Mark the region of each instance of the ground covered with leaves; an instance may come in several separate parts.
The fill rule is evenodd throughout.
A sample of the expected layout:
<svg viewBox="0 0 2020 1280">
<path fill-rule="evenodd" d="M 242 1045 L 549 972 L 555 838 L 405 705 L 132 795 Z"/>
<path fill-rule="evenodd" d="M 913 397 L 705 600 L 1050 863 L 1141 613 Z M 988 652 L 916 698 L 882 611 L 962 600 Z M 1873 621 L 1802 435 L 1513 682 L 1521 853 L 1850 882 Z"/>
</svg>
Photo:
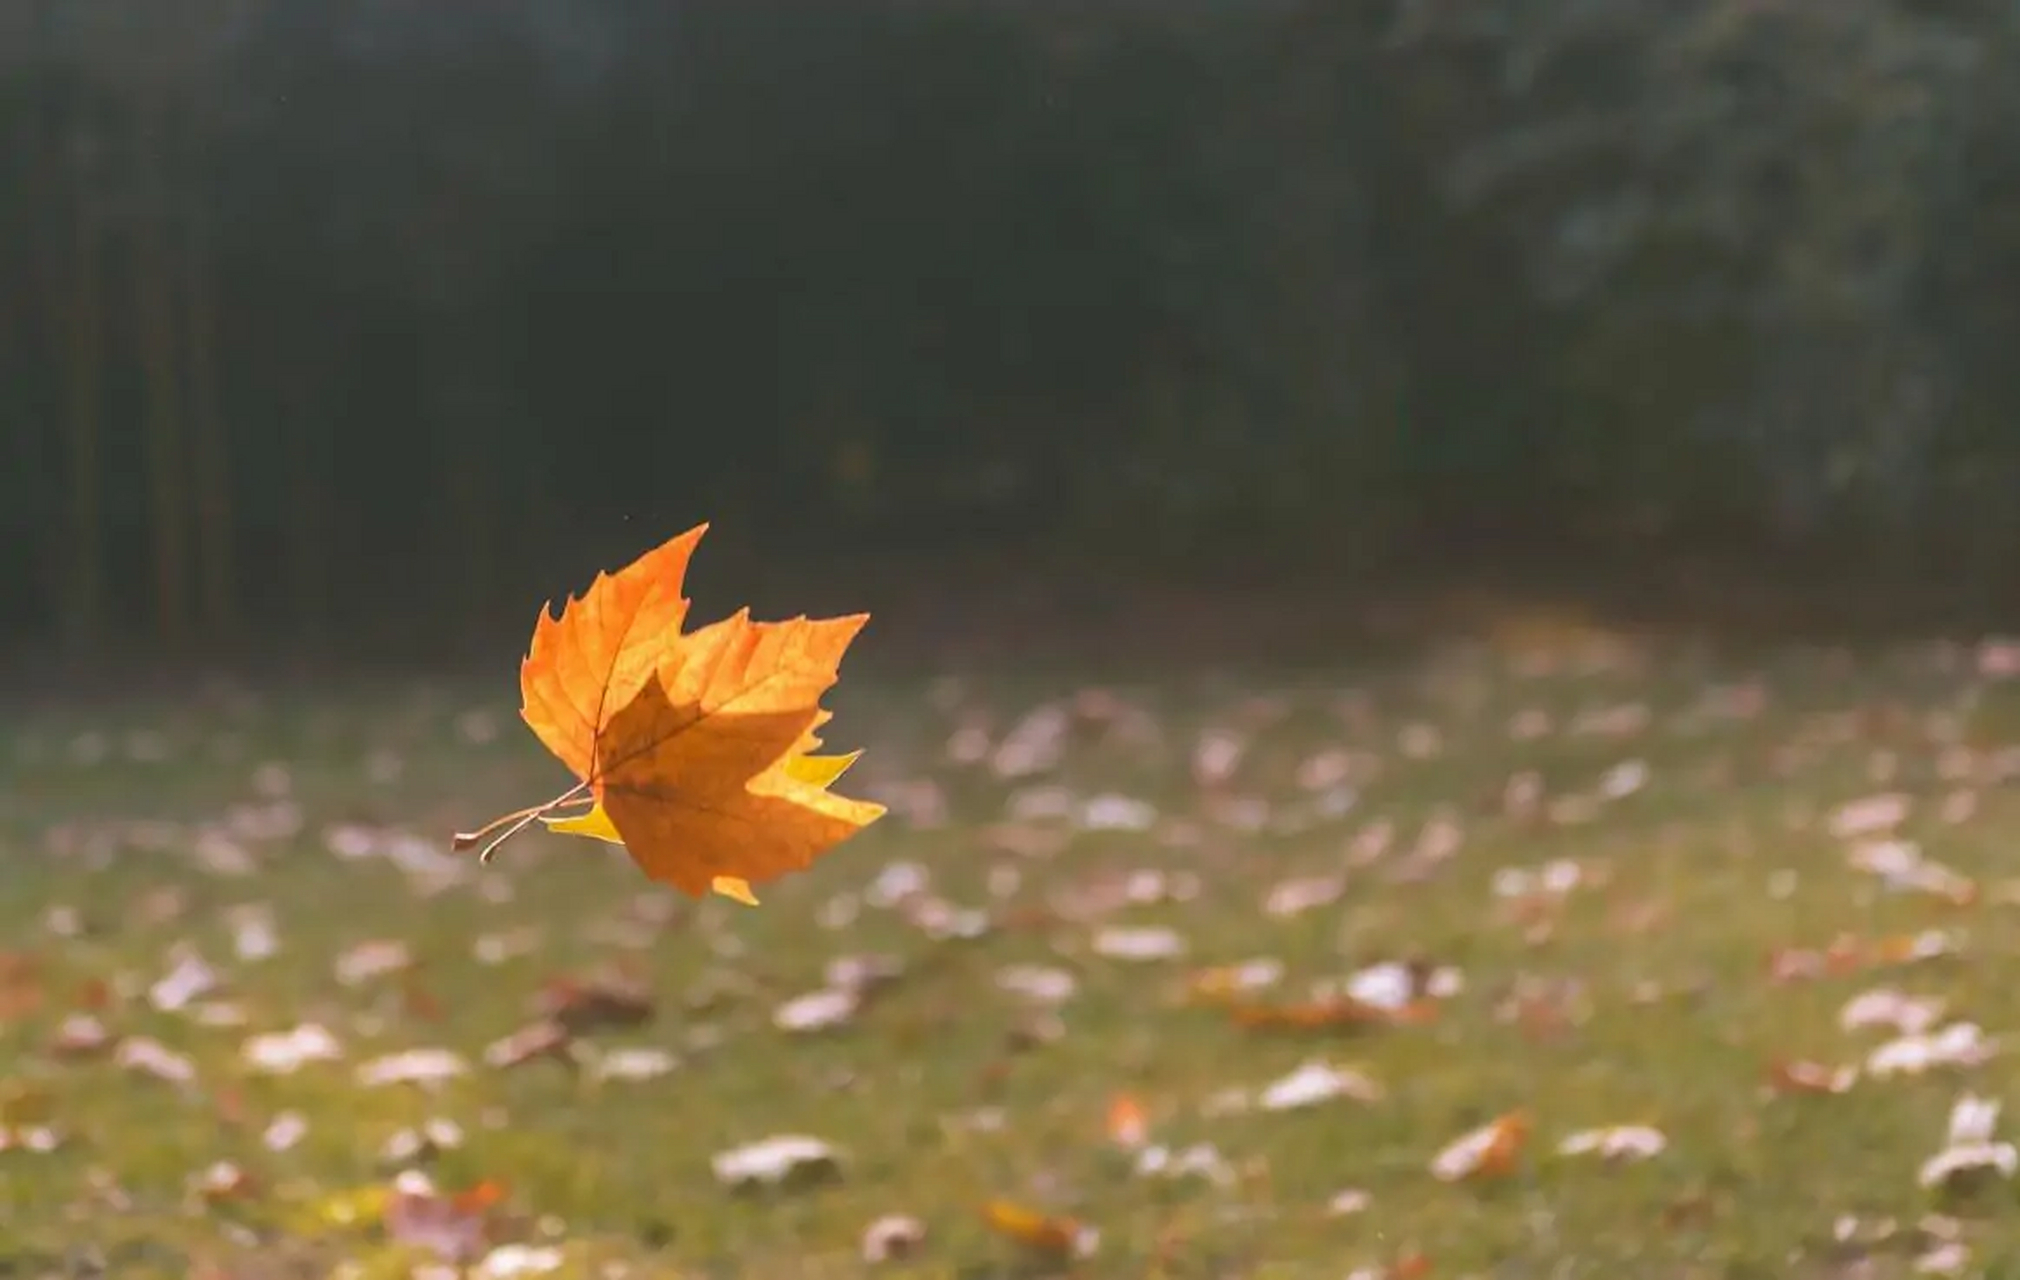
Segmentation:
<svg viewBox="0 0 2020 1280">
<path fill-rule="evenodd" d="M 2000 645 L 1929 644 L 1847 653 L 1795 648 L 1743 657 L 1633 644 L 1551 655 L 1462 648 L 1302 675 L 1198 671 L 1112 680 L 1042 671 L 933 679 L 854 674 L 836 696 L 835 746 L 869 748 L 850 780 L 892 812 L 808 873 L 766 886 L 760 908 L 656 890 L 614 845 L 529 833 L 487 867 L 448 848 L 449 833 L 558 777 L 516 720 L 511 686 L 390 681 L 296 693 L 211 684 L 168 698 L 27 706 L 0 745 L 0 1276 L 1001 1277 L 1872 1276 L 2010 1274 L 2020 1263 L 2010 1123 L 2020 982 L 2020 653 Z"/>
</svg>

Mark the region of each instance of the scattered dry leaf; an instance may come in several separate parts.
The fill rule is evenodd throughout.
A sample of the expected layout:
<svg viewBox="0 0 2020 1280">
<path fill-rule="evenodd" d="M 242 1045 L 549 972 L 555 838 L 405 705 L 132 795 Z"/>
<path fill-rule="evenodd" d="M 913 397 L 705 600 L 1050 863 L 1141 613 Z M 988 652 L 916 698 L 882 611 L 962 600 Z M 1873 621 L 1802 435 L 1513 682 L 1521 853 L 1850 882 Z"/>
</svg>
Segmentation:
<svg viewBox="0 0 2020 1280">
<path fill-rule="evenodd" d="M 784 1002 L 773 1013 L 773 1024 L 781 1030 L 803 1034 L 836 1029 L 851 1022 L 861 1006 L 861 997 L 856 990 L 845 988 L 830 988 L 807 993 Z"/>
<path fill-rule="evenodd" d="M 425 1176 L 410 1170 L 399 1176 L 379 1215 L 389 1239 L 433 1253 L 451 1263 L 473 1263 L 488 1251 L 491 1232 L 490 1209 L 503 1198 L 503 1190 L 497 1184 L 486 1182 L 452 1195 L 441 1194 Z"/>
<path fill-rule="evenodd" d="M 1626 1162 L 1644 1160 L 1660 1154 L 1667 1146 L 1667 1138 L 1660 1130 L 1644 1125 L 1625 1125 L 1579 1131 L 1567 1136 L 1557 1145 L 1559 1154 L 1568 1156 L 1597 1155 L 1606 1160 Z"/>
<path fill-rule="evenodd" d="M 1368 1103 L 1379 1101 L 1385 1094 L 1380 1085 L 1359 1071 L 1314 1061 L 1305 1063 L 1263 1089 L 1256 1097 L 1255 1104 L 1263 1110 L 1278 1111 L 1301 1109 L 1341 1098 Z"/>
<path fill-rule="evenodd" d="M 1771 1091 L 1784 1094 L 1840 1094 L 1849 1091 L 1858 1080 L 1860 1072 L 1857 1066 L 1834 1066 L 1807 1060 L 1784 1060 L 1773 1063 L 1769 1068 L 1768 1081 Z"/>
<path fill-rule="evenodd" d="M 1106 958 L 1134 962 L 1150 962 L 1176 959 L 1186 954 L 1188 948 L 1184 938 L 1173 929 L 1159 926 L 1108 926 L 1097 931 L 1091 942 L 1095 953 Z"/>
<path fill-rule="evenodd" d="M 1147 1114 L 1139 1100 L 1131 1094 L 1117 1094 L 1110 1102 L 1105 1127 L 1108 1140 L 1112 1143 L 1130 1150 L 1144 1146 L 1148 1140 L 1149 1127 Z"/>
<path fill-rule="evenodd" d="M 290 1074 L 311 1062 L 339 1060 L 343 1054 L 340 1044 L 328 1029 L 316 1023 L 304 1023 L 288 1031 L 260 1034 L 248 1038 L 241 1049 L 241 1057 L 249 1069 L 262 1074 Z"/>
<path fill-rule="evenodd" d="M 1978 1066 L 1989 1060 L 1997 1048 L 1974 1022 L 1955 1022 L 1929 1033 L 1901 1036 L 1877 1046 L 1866 1058 L 1865 1071 L 1869 1076 L 1918 1075 L 1937 1068 Z"/>
<path fill-rule="evenodd" d="M 861 1243 L 861 1255 L 866 1263 L 877 1264 L 912 1258 L 923 1244 L 926 1236 L 925 1226 L 919 1219 L 903 1214 L 889 1214 L 874 1220 L 864 1231 Z"/>
<path fill-rule="evenodd" d="M 1442 1182 L 1502 1176 L 1510 1172 L 1525 1145 L 1530 1129 L 1528 1113 L 1519 1110 L 1507 1113 L 1484 1125 L 1463 1135 L 1441 1150 L 1431 1162 L 1431 1173 Z"/>
<path fill-rule="evenodd" d="M 482 1055 L 485 1064 L 495 1069 L 509 1069 L 542 1059 L 573 1063 L 574 1038 L 567 1028 L 554 1018 L 541 1018 L 487 1045 Z"/>
<path fill-rule="evenodd" d="M 841 1155 L 832 1145 L 817 1138 L 804 1135 L 778 1135 L 720 1153 L 711 1158 L 716 1181 L 733 1188 L 760 1186 L 776 1187 L 832 1176 L 840 1171 Z"/>
<path fill-rule="evenodd" d="M 984 1220 L 991 1229 L 1026 1248 L 1040 1253 L 1065 1257 L 1088 1257 L 1098 1248 L 1099 1232 L 1071 1217 L 1050 1215 L 1009 1201 L 999 1199 L 988 1202 L 983 1209 Z"/>
<path fill-rule="evenodd" d="M 399 1084 L 435 1086 L 468 1073 L 468 1065 L 460 1055 L 444 1048 L 417 1048 L 380 1057 L 361 1064 L 355 1073 L 359 1084 L 366 1087 L 380 1087 Z"/>
</svg>

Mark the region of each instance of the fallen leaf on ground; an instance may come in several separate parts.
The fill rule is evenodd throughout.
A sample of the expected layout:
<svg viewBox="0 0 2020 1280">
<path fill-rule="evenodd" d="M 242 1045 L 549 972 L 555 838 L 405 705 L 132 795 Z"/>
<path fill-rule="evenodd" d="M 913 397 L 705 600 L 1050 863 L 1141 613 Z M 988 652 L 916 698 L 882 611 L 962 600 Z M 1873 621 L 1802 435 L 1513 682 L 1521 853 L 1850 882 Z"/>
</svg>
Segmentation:
<svg viewBox="0 0 2020 1280">
<path fill-rule="evenodd" d="M 843 988 L 829 988 L 806 993 L 786 1001 L 773 1012 L 773 1024 L 781 1030 L 802 1034 L 835 1029 L 851 1022 L 861 1005 L 861 997 L 855 990 Z"/>
<path fill-rule="evenodd" d="M 1455 1181 L 1504 1175 L 1511 1171 L 1526 1142 L 1531 1123 L 1525 1111 L 1512 1111 L 1461 1136 L 1439 1152 L 1431 1163 L 1431 1173 L 1441 1181 Z"/>
<path fill-rule="evenodd" d="M 1909 815 L 1910 797 L 1902 793 L 1881 793 L 1845 803 L 1832 812 L 1827 822 L 1827 828 L 1832 836 L 1842 839 L 1854 839 L 1889 832 L 1901 825 Z"/>
<path fill-rule="evenodd" d="M 1348 1188 L 1334 1194 L 1327 1203 L 1327 1211 L 1329 1215 L 1337 1217 L 1351 1216 L 1366 1211 L 1372 1204 L 1372 1197 L 1369 1192 L 1358 1188 Z"/>
<path fill-rule="evenodd" d="M 551 1246 L 536 1246 L 515 1243 L 501 1245 L 489 1251 L 473 1271 L 475 1280 L 518 1280 L 523 1277 L 549 1274 L 560 1270 L 564 1262 L 562 1250 Z"/>
<path fill-rule="evenodd" d="M 0 1152 L 19 1151 L 38 1154 L 53 1152 L 63 1145 L 63 1135 L 54 1128 L 44 1125 L 0 1126 Z"/>
<path fill-rule="evenodd" d="M 1391 1008 L 1361 1000 L 1345 993 L 1305 1001 L 1271 1004 L 1236 1002 L 1229 1004 L 1229 1014 L 1237 1025 L 1253 1030 L 1274 1031 L 1311 1031 L 1353 1029 L 1374 1026 L 1425 1022 L 1435 1017 L 1435 1005 L 1428 1002 L 1413 1002 L 1400 1008 Z"/>
<path fill-rule="evenodd" d="M 642 1046 L 613 1049 L 593 1057 L 593 1073 L 599 1080 L 614 1081 L 641 1081 L 655 1078 L 672 1072 L 679 1064 L 678 1059 L 668 1051 L 652 1047 Z"/>
<path fill-rule="evenodd" d="M 996 986 L 1005 992 L 1042 1005 L 1062 1004 L 1074 995 L 1078 987 L 1078 980 L 1072 973 L 1061 968 L 1026 964 L 1012 964 L 998 971 L 995 977 Z"/>
<path fill-rule="evenodd" d="M 1211 1003 L 1225 1002 L 1233 997 L 1272 986 L 1281 981 L 1285 971 L 1285 963 L 1272 957 L 1261 957 L 1233 964 L 1196 971 L 1188 978 L 1188 988 L 1194 999 Z"/>
<path fill-rule="evenodd" d="M 376 978 L 406 970 L 413 962 L 410 946 L 403 941 L 395 939 L 374 939 L 359 943 L 341 953 L 334 962 L 334 976 L 339 983 L 346 986 L 359 986 Z"/>
<path fill-rule="evenodd" d="M 41 1008 L 44 998 L 39 962 L 31 954 L 16 952 L 0 953 L 0 1022 L 27 1017 Z"/>
<path fill-rule="evenodd" d="M 609 973 L 584 979 L 556 978 L 544 984 L 534 999 L 535 1011 L 571 1034 L 583 1034 L 600 1028 L 635 1026 L 650 1019 L 655 1008 L 652 992 L 644 982 L 621 973 Z"/>
<path fill-rule="evenodd" d="M 194 1061 L 187 1056 L 171 1050 L 157 1040 L 147 1037 L 131 1037 L 121 1042 L 115 1052 L 114 1061 L 120 1067 L 148 1075 L 172 1084 L 185 1085 L 195 1082 L 197 1073 Z"/>
<path fill-rule="evenodd" d="M 1199 1143 L 1177 1150 L 1161 1145 L 1144 1146 L 1138 1151 L 1134 1169 L 1139 1176 L 1178 1179 L 1191 1177 L 1203 1179 L 1218 1186 L 1231 1186 L 1237 1181 L 1236 1170 L 1212 1143 Z"/>
<path fill-rule="evenodd" d="M 1912 997 L 1892 988 L 1876 988 L 1859 994 L 1846 1003 L 1839 1014 L 1839 1026 L 1846 1031 L 1883 1027 L 1904 1035 L 1921 1034 L 1940 1021 L 1947 1003 L 1939 997 Z"/>
<path fill-rule="evenodd" d="M 1142 1147 L 1147 1141 L 1149 1128 L 1147 1115 L 1140 1101 L 1131 1094 L 1117 1094 L 1111 1101 L 1106 1118 L 1106 1131 L 1109 1142 L 1130 1149 Z"/>
<path fill-rule="evenodd" d="M 368 1087 L 379 1087 L 397 1084 L 437 1085 L 468 1073 L 468 1066 L 461 1056 L 447 1049 L 423 1048 L 389 1054 L 362 1064 L 357 1068 L 356 1075 L 359 1084 Z"/>
<path fill-rule="evenodd" d="M 289 1110 L 274 1116 L 262 1133 L 261 1143 L 266 1149 L 277 1153 L 286 1151 L 296 1146 L 309 1132 L 308 1120 L 300 1112 Z"/>
<path fill-rule="evenodd" d="M 1839 1094 L 1847 1092 L 1858 1080 L 1860 1072 L 1857 1066 L 1836 1066 L 1805 1060 L 1786 1060 L 1773 1063 L 1768 1070 L 1768 1086 L 1773 1092 L 1785 1094 Z"/>
<path fill-rule="evenodd" d="M 926 1231 L 924 1224 L 918 1219 L 907 1215 L 889 1214 L 874 1220 L 864 1231 L 861 1243 L 861 1254 L 865 1263 L 878 1264 L 912 1257 L 924 1242 Z"/>
<path fill-rule="evenodd" d="M 485 1182 L 453 1195 L 440 1193 L 424 1175 L 410 1171 L 399 1176 L 379 1215 L 389 1239 L 434 1253 L 445 1261 L 459 1263 L 474 1262 L 488 1250 L 491 1232 L 490 1209 L 502 1198 L 503 1192 L 496 1184 Z"/>
<path fill-rule="evenodd" d="M 780 1186 L 804 1179 L 829 1176 L 839 1171 L 841 1158 L 836 1148 L 820 1139 L 804 1135 L 779 1135 L 719 1153 L 712 1158 L 712 1168 L 717 1181 L 732 1188 L 760 1185 Z"/>
<path fill-rule="evenodd" d="M 63 1058 L 82 1058 L 98 1053 L 110 1047 L 114 1038 L 101 1020 L 89 1014 L 72 1014 L 65 1018 L 51 1039 L 49 1049 L 52 1055 Z"/>
<path fill-rule="evenodd" d="M 1558 1153 L 1565 1156 L 1598 1155 L 1603 1159 L 1617 1161 L 1635 1161 L 1648 1159 L 1660 1154 L 1668 1145 L 1666 1136 L 1659 1130 L 1647 1125 L 1622 1125 L 1580 1131 L 1567 1136 L 1558 1145 Z"/>
<path fill-rule="evenodd" d="M 1320 1062 L 1307 1062 L 1263 1089 L 1254 1101 L 1262 1110 L 1277 1111 L 1300 1109 L 1338 1098 L 1347 1098 L 1363 1102 L 1375 1102 L 1385 1096 L 1381 1086 L 1361 1072 Z"/>
<path fill-rule="evenodd" d="M 151 986 L 148 993 L 149 1002 L 157 1009 L 164 1012 L 180 1011 L 202 996 L 217 988 L 220 981 L 218 974 L 203 958 L 192 950 L 184 950 L 179 952 L 171 969 Z"/>
<path fill-rule="evenodd" d="M 1037 1252 L 1065 1257 L 1086 1257 L 1098 1248 L 1099 1234 L 1092 1228 L 1070 1217 L 1048 1214 L 1005 1200 L 988 1201 L 983 1210 L 984 1220 L 991 1229 L 1024 1247 Z"/>
<path fill-rule="evenodd" d="M 341 1047 L 333 1034 L 320 1024 L 306 1023 L 284 1032 L 266 1033 L 250 1037 L 243 1046 L 240 1056 L 252 1071 L 268 1074 L 289 1074 L 312 1062 L 338 1060 L 342 1055 Z"/>
<path fill-rule="evenodd" d="M 571 1063 L 570 1052 L 574 1043 L 573 1036 L 567 1028 L 552 1018 L 542 1018 L 490 1043 L 483 1052 L 484 1063 L 495 1069 L 511 1069 L 542 1058 Z"/>
<path fill-rule="evenodd" d="M 384 1163 L 399 1166 L 431 1159 L 442 1152 L 463 1146 L 464 1137 L 461 1128 L 450 1120 L 438 1117 L 424 1122 L 421 1126 L 403 1128 L 394 1132 L 380 1149 L 379 1156 Z"/>
<path fill-rule="evenodd" d="M 1159 926 L 1109 926 L 1097 931 L 1092 941 L 1093 952 L 1106 958 L 1131 962 L 1149 962 L 1173 959 L 1183 956 L 1187 950 L 1186 940 L 1174 930 Z"/>
<path fill-rule="evenodd" d="M 1976 881 L 1946 865 L 1926 857 L 1918 845 L 1904 840 L 1873 841 L 1855 847 L 1848 857 L 1851 867 L 1877 877 L 1885 887 L 1894 892 L 1927 894 L 1960 905 L 1968 905 L 1977 899 L 1979 891 Z"/>
<path fill-rule="evenodd" d="M 1974 1022 L 1956 1022 L 1929 1033 L 1902 1036 L 1877 1046 L 1866 1058 L 1865 1071 L 1869 1076 L 1919 1075 L 1936 1068 L 1978 1066 L 1989 1060 L 1996 1051 L 1996 1046 Z"/>
<path fill-rule="evenodd" d="M 1342 874 L 1296 878 L 1280 882 L 1272 887 L 1264 898 L 1263 913 L 1274 918 L 1290 918 L 1337 901 L 1343 895 L 1347 880 Z"/>
<path fill-rule="evenodd" d="M 1922 1165 L 1917 1180 L 1927 1189 L 1951 1187 L 1975 1177 L 1994 1176 L 2012 1178 L 2020 1168 L 2020 1153 L 2012 1143 L 1992 1140 L 2001 1109 L 2000 1102 L 1966 1094 L 1954 1104 L 1948 1121 L 1945 1148 Z"/>
</svg>

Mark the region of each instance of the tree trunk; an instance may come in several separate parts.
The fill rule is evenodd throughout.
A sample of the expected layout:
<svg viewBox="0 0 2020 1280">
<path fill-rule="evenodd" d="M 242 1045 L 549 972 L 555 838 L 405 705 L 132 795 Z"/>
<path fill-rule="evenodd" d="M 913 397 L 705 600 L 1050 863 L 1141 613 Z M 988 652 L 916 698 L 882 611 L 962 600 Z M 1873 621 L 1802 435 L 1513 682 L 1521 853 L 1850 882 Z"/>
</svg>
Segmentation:
<svg viewBox="0 0 2020 1280">
<path fill-rule="evenodd" d="M 333 456 L 330 425 L 319 402 L 325 379 L 319 376 L 321 353 L 312 345 L 309 351 L 284 351 L 279 426 L 285 444 L 286 544 L 283 566 L 292 598 L 293 620 L 306 647 L 317 651 L 327 635 L 332 594 L 329 549 L 334 530 L 330 502 Z"/>
<path fill-rule="evenodd" d="M 201 193 L 193 193 L 186 204 L 185 299 L 186 334 L 185 363 L 192 445 L 192 470 L 196 515 L 199 612 L 203 629 L 211 639 L 223 638 L 232 630 L 235 619 L 235 556 L 229 432 L 220 414 L 216 392 L 214 350 L 216 325 L 208 217 Z"/>
<path fill-rule="evenodd" d="M 47 437 L 50 425 L 43 410 L 39 370 L 54 366 L 54 353 L 42 350 L 38 337 L 47 326 L 38 323 L 35 308 L 53 303 L 48 272 L 55 258 L 45 238 L 50 185 L 46 180 L 46 148 L 40 110 L 42 94 L 31 88 L 15 117 L 12 153 L 19 168 L 0 177 L 6 188 L 20 192 L 17 217 L 0 222 L 0 232 L 24 247 L 25 253 L 8 260 L 20 273 L 19 279 L 0 282 L 0 402 L 0 433 L 10 444 L 0 462 L 11 482 L 0 486 L 0 494 L 12 507 L 12 518 L 0 518 L 0 527 L 13 529 L 5 544 L 19 549 L 19 572 L 35 613 L 45 609 L 60 581 L 60 567 L 45 549 L 57 540 L 22 535 L 51 526 L 47 511 Z"/>
<path fill-rule="evenodd" d="M 133 279 L 152 519 L 152 556 L 157 634 L 171 649 L 184 645 L 190 636 L 187 465 L 177 364 L 178 349 L 174 281 L 168 235 L 170 216 L 163 173 L 161 103 L 142 101 L 134 142 L 140 206 L 137 222 Z"/>
<path fill-rule="evenodd" d="M 67 572 L 64 576 L 61 630 L 67 642 L 84 645 L 99 640 L 103 623 L 104 547 L 103 478 L 101 456 L 104 326 L 102 290 L 102 235 L 96 216 L 90 106 L 82 102 L 70 142 L 77 152 L 70 202 L 72 232 L 61 319 L 65 342 L 66 419 L 68 452 Z"/>
<path fill-rule="evenodd" d="M 494 372 L 475 360 L 467 320 L 460 322 L 453 308 L 445 315 L 430 316 L 431 347 L 425 376 L 429 378 L 426 408 L 436 446 L 436 463 L 444 492 L 444 536 L 436 547 L 445 583 L 444 600 L 461 626 L 477 626 L 496 601 L 498 550 L 496 542 L 504 527 L 497 518 L 498 438 L 494 416 L 500 409 L 483 380 Z"/>
</svg>

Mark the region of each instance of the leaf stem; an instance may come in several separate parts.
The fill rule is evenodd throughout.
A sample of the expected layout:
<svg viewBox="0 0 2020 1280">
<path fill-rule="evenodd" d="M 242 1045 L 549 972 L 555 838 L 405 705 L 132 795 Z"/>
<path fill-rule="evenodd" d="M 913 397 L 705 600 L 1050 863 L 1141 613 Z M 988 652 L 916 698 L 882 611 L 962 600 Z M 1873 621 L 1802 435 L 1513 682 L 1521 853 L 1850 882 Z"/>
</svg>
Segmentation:
<svg viewBox="0 0 2020 1280">
<path fill-rule="evenodd" d="M 594 803 L 594 797 L 586 794 L 589 783 L 578 783 L 568 791 L 548 801 L 498 817 L 475 831 L 454 833 L 451 848 L 460 852 L 480 844 L 479 862 L 486 864 L 491 862 L 498 848 L 534 822 L 560 809 Z"/>
</svg>

